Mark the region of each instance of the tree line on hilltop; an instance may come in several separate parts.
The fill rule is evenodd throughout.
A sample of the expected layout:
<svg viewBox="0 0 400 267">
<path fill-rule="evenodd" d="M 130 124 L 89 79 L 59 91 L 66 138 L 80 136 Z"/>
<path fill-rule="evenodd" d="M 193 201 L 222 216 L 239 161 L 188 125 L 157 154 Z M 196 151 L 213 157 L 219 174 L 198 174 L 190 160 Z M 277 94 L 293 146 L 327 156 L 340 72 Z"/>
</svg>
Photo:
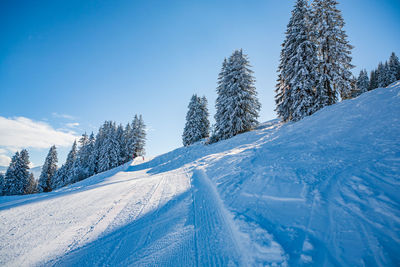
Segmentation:
<svg viewBox="0 0 400 267">
<path fill-rule="evenodd" d="M 67 156 L 66 161 L 59 169 L 57 165 L 58 159 L 56 146 L 52 146 L 49 151 L 43 165 L 41 174 L 37 182 L 32 175 L 29 171 L 30 164 L 28 151 L 24 149 L 20 152 L 15 153 L 5 174 L 0 174 L 0 195 L 15 195 L 30 194 L 39 192 L 48 192 L 85 179 L 95 174 L 109 170 L 128 162 L 135 156 L 144 156 L 146 137 L 145 125 L 141 115 L 139 116 L 135 115 L 133 121 L 124 127 L 121 124 L 117 126 L 115 122 L 106 120 L 99 130 L 96 136 L 92 133 L 88 136 L 85 132 L 79 140 L 79 145 L 75 140 L 70 151 Z"/>
</svg>

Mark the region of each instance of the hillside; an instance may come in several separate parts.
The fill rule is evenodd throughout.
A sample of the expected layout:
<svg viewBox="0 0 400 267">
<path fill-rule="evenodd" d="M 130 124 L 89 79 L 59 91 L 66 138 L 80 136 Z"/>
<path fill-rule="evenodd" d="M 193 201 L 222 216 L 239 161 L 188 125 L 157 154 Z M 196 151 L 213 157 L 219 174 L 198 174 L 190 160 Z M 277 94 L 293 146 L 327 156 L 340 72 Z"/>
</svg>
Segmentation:
<svg viewBox="0 0 400 267">
<path fill-rule="evenodd" d="M 212 145 L 197 144 L 177 149 L 144 162 L 138 160 L 54 192 L 25 196 L 0 197 L 0 266 L 48 265 L 65 266 L 121 265 L 150 266 L 156 264 L 162 266 L 194 266 L 198 265 L 243 266 L 271 265 L 294 266 L 311 264 L 316 266 L 331 265 L 359 266 L 366 265 L 395 266 L 400 262 L 400 137 L 400 81 L 388 88 L 377 89 L 326 108 L 296 123 L 281 124 L 278 120 L 263 123 L 258 129 Z"/>
</svg>

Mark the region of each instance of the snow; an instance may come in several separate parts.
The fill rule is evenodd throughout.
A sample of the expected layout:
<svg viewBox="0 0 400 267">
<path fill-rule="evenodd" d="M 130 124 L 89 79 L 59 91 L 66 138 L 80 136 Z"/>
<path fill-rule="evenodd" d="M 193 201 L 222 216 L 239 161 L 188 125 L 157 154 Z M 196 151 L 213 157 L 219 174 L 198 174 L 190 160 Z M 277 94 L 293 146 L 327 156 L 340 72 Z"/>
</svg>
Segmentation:
<svg viewBox="0 0 400 267">
<path fill-rule="evenodd" d="M 400 81 L 386 88 L 373 90 L 358 97 L 325 108 L 298 122 L 282 124 L 277 120 L 264 123 L 256 130 L 207 146 L 200 143 L 178 149 L 143 162 L 142 158 L 53 192 L 22 196 L 0 196 L 0 266 L 93 266 L 106 265 L 135 266 L 292 266 L 303 265 L 326 266 L 334 265 L 355 266 L 363 265 L 396 266 L 400 261 L 400 189 Z"/>
</svg>

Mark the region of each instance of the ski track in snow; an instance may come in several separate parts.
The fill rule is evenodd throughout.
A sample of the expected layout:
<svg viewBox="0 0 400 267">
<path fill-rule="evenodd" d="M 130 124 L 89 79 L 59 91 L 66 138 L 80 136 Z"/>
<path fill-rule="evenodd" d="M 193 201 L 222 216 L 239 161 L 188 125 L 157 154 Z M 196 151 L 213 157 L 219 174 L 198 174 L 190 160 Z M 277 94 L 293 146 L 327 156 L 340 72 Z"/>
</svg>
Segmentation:
<svg viewBox="0 0 400 267">
<path fill-rule="evenodd" d="M 199 143 L 175 150 L 144 162 L 139 160 L 97 175 L 51 193 L 0 198 L 0 266 L 266 266 L 396 266 L 400 261 L 398 254 L 400 241 L 400 139 L 400 97 L 400 82 L 385 89 L 378 89 L 327 108 L 297 123 L 282 124 L 276 120 L 262 124 L 257 130 L 208 146 Z"/>
</svg>

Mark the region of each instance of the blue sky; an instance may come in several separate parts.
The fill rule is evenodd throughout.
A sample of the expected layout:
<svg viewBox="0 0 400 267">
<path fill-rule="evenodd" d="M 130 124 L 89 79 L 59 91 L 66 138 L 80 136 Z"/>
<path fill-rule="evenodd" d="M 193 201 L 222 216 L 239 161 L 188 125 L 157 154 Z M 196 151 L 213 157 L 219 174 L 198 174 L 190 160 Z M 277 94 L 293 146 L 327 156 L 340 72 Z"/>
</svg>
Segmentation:
<svg viewBox="0 0 400 267">
<path fill-rule="evenodd" d="M 294 1 L 261 0 L 257 1 L 80 1 L 6 1 L 0 1 L 0 166 L 18 149 L 25 147 L 29 149 L 33 165 L 41 165 L 51 143 L 56 143 L 59 147 L 61 164 L 75 135 L 97 130 L 104 120 L 112 120 L 125 124 L 137 113 L 142 114 L 149 129 L 147 149 L 149 155 L 156 155 L 180 146 L 188 103 L 193 92 L 208 97 L 210 113 L 214 115 L 215 91 L 217 77 L 224 57 L 228 57 L 234 49 L 242 48 L 249 56 L 257 80 L 256 85 L 262 105 L 260 122 L 274 118 L 274 88 L 281 45 Z M 358 74 L 360 68 L 372 69 L 381 61 L 386 60 L 392 51 L 400 56 L 400 0 L 355 0 L 347 1 L 341 0 L 339 6 L 343 14 L 350 43 L 355 46 L 353 54 L 354 73 Z"/>
</svg>

